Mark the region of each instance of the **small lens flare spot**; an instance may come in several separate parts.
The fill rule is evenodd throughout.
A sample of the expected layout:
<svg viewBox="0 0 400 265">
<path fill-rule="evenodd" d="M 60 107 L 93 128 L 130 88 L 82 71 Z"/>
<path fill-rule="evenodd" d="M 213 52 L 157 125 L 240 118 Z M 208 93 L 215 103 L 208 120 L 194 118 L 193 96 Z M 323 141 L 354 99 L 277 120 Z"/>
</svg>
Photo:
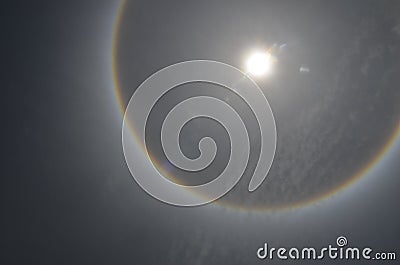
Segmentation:
<svg viewBox="0 0 400 265">
<path fill-rule="evenodd" d="M 273 56 L 268 52 L 256 52 L 251 55 L 247 61 L 246 65 L 247 69 L 247 72 L 255 76 L 262 76 L 271 72 L 274 64 L 276 60 L 274 56 Z"/>
</svg>

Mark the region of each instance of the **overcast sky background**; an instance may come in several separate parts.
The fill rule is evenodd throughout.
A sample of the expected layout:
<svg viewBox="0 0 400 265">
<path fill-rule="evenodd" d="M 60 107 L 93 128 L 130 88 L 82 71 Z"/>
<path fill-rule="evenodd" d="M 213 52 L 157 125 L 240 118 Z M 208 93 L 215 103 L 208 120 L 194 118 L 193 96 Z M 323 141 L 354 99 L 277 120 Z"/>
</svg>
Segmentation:
<svg viewBox="0 0 400 265">
<path fill-rule="evenodd" d="M 121 143 L 122 116 L 114 92 L 111 55 L 114 26 L 119 5 L 119 1 L 79 1 L 57 2 L 51 1 L 29 2 L 8 4 L 1 8 L 2 46 L 2 102 L 3 168 L 1 178 L 1 203 L 0 262 L 6 264 L 257 264 L 270 261 L 258 261 L 255 252 L 265 242 L 275 246 L 319 246 L 333 244 L 339 235 L 346 235 L 351 245 L 362 247 L 368 246 L 381 251 L 399 251 L 399 202 L 400 144 L 394 146 L 384 160 L 362 179 L 333 197 L 308 206 L 286 211 L 245 212 L 213 204 L 188 209 L 165 205 L 149 196 L 134 182 L 124 161 Z M 144 67 L 131 75 L 133 88 L 159 68 L 182 59 L 199 59 L 185 50 L 183 40 L 180 54 L 173 49 L 156 52 L 164 55 L 146 63 L 138 62 Z M 391 129 L 399 107 L 392 103 L 398 99 L 397 79 L 393 77 L 389 95 L 393 96 L 385 111 L 376 117 L 386 117 Z M 160 13 L 178 12 L 177 5 L 146 2 L 143 6 L 150 7 Z M 220 54 L 219 60 L 230 57 L 223 45 L 214 51 L 209 45 L 204 51 L 199 43 L 199 54 L 209 50 L 209 56 Z M 397 34 L 396 22 L 400 25 L 399 15 L 391 11 L 390 32 Z M 382 1 L 380 10 L 389 11 L 400 6 L 394 1 Z M 386 137 L 387 128 L 384 120 L 373 128 Z M 230 43 L 232 54 L 236 54 L 249 43 L 244 41 L 236 48 Z M 400 41 L 388 40 L 393 46 L 393 54 L 398 55 Z M 398 66 L 400 58 L 394 56 L 390 63 L 379 62 L 383 65 Z M 242 59 L 239 55 L 228 62 L 239 66 Z M 357 11 L 364 1 L 355 1 L 350 5 Z M 272 99 L 280 100 L 284 95 L 267 92 Z M 150 49 L 137 51 L 145 56 L 155 51 Z M 211 35 L 204 45 L 211 44 L 217 37 Z M 327 261 L 326 264 L 341 264 L 341 261 Z M 343 67 L 351 68 L 351 63 L 343 62 Z M 280 117 L 289 116 L 281 108 Z M 278 88 L 282 84 L 277 81 L 271 85 Z M 288 4 L 291 10 L 296 7 Z M 125 92 L 128 96 L 133 90 Z"/>
</svg>

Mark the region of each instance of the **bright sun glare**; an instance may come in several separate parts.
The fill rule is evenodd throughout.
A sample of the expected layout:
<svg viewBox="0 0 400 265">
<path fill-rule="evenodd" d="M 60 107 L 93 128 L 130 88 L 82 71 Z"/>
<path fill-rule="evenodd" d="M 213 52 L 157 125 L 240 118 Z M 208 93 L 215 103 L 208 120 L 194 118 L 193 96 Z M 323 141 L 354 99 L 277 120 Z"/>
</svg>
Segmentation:
<svg viewBox="0 0 400 265">
<path fill-rule="evenodd" d="M 255 76 L 261 76 L 270 73 L 272 69 L 275 59 L 270 53 L 266 52 L 256 52 L 251 55 L 247 61 L 246 68 L 247 66 L 247 72 Z"/>
</svg>

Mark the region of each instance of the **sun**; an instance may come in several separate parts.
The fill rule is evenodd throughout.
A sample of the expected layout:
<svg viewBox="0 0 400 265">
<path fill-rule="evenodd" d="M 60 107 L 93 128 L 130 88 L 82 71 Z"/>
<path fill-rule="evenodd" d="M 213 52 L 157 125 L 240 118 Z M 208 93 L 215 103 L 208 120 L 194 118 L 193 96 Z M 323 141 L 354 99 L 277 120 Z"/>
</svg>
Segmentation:
<svg viewBox="0 0 400 265">
<path fill-rule="evenodd" d="M 275 57 L 273 56 L 268 52 L 254 52 L 248 59 L 246 63 L 247 72 L 252 75 L 257 76 L 262 76 L 267 74 L 271 72 L 274 64 L 275 62 Z"/>
</svg>

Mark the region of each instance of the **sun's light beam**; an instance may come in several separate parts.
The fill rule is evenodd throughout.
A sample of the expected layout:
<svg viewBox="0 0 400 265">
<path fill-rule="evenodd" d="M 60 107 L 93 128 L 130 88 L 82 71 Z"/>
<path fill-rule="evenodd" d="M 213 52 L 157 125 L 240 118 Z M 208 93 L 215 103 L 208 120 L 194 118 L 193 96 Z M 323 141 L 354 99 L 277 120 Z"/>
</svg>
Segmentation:
<svg viewBox="0 0 400 265">
<path fill-rule="evenodd" d="M 254 52 L 248 59 L 246 63 L 247 72 L 252 75 L 255 76 L 259 77 L 271 73 L 273 69 L 273 66 L 276 60 L 275 57 L 268 52 Z"/>
</svg>

